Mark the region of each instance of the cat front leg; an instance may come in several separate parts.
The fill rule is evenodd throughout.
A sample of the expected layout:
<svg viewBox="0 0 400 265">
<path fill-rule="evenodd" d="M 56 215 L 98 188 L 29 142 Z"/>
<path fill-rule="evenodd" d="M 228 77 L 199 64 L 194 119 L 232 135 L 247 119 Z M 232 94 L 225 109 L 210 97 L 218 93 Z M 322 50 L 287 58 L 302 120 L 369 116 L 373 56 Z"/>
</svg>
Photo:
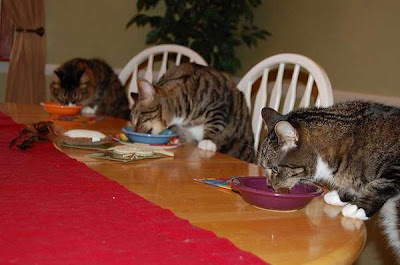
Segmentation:
<svg viewBox="0 0 400 265">
<path fill-rule="evenodd" d="M 363 220 L 368 220 L 369 218 L 366 214 L 365 210 L 363 208 L 359 208 L 358 206 L 354 204 L 349 203 L 345 205 L 342 210 L 342 215 L 346 217 Z"/>
<path fill-rule="evenodd" d="M 203 150 L 207 150 L 216 152 L 217 151 L 217 147 L 215 143 L 213 141 L 206 139 L 205 140 L 201 140 L 198 144 L 198 148 L 202 149 Z"/>
<path fill-rule="evenodd" d="M 348 217 L 365 220 L 369 219 L 369 217 L 373 216 L 376 212 L 380 210 L 383 205 L 386 201 L 385 199 L 384 202 L 381 198 L 377 197 L 361 196 L 361 197 L 354 201 L 354 203 L 350 203 L 344 206 L 342 210 L 342 214 L 347 217 Z"/>
<path fill-rule="evenodd" d="M 324 195 L 324 201 L 328 204 L 338 206 L 343 206 L 347 204 L 349 202 L 342 201 L 339 195 L 338 191 L 334 190 L 329 192 Z"/>
<path fill-rule="evenodd" d="M 199 126 L 194 126 L 187 129 L 192 137 L 193 138 L 199 141 L 198 144 L 198 148 L 205 150 L 216 152 L 217 150 L 217 146 L 214 141 L 207 137 L 207 134 L 204 133 L 204 128 L 205 127 L 197 125 Z"/>
<path fill-rule="evenodd" d="M 82 114 L 87 115 L 92 115 L 96 114 L 97 108 L 97 106 L 92 107 L 88 106 L 85 106 L 81 111 Z"/>
<path fill-rule="evenodd" d="M 206 123 L 204 126 L 204 130 L 203 139 L 198 143 L 198 147 L 203 150 L 207 150 L 216 152 L 218 149 L 217 143 L 218 144 L 217 140 L 221 133 L 222 133 L 221 126 L 216 126 L 216 125 L 212 123 Z M 219 124 L 223 124 L 222 120 Z M 214 122 L 215 123 L 215 119 Z"/>
<path fill-rule="evenodd" d="M 338 190 L 334 190 L 325 194 L 324 199 L 327 204 L 338 206 L 343 206 L 355 200 L 357 196 L 348 191 L 342 190 L 344 189 L 340 189 Z"/>
<path fill-rule="evenodd" d="M 380 210 L 385 203 L 389 199 L 397 194 L 395 186 L 386 180 L 382 178 L 369 182 L 363 189 L 363 193 L 358 196 L 352 203 L 345 206 L 342 211 L 343 215 L 348 217 L 366 220 Z"/>
<path fill-rule="evenodd" d="M 324 197 L 324 201 L 328 204 L 338 206 L 344 206 L 342 210 L 342 215 L 348 217 L 356 219 L 366 220 L 369 219 L 366 214 L 364 209 L 362 208 L 357 207 L 357 205 L 348 202 L 352 200 L 352 196 L 348 195 L 348 193 L 334 190 L 335 191 L 328 192 Z"/>
</svg>

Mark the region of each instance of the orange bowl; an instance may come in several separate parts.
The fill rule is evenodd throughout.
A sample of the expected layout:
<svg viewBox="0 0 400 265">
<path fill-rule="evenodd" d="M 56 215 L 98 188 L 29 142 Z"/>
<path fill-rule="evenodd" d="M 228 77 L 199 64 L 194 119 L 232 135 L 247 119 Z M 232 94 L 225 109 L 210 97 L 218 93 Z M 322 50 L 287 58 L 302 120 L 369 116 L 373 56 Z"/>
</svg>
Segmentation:
<svg viewBox="0 0 400 265">
<path fill-rule="evenodd" d="M 75 115 L 79 113 L 79 112 L 83 107 L 82 105 L 70 106 L 66 105 L 62 105 L 58 103 L 48 101 L 50 102 L 42 102 L 41 104 L 46 112 L 56 115 Z"/>
</svg>

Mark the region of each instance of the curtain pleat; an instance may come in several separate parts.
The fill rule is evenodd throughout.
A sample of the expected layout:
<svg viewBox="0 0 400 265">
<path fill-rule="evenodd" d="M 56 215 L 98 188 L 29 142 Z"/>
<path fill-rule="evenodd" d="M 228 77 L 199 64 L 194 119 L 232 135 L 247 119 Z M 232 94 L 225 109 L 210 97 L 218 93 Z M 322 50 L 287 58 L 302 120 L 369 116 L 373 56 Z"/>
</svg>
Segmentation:
<svg viewBox="0 0 400 265">
<path fill-rule="evenodd" d="M 33 103 L 37 104 L 46 99 L 45 69 L 46 43 L 46 35 L 40 36 L 36 33 L 31 31 L 41 27 L 45 29 L 45 11 L 44 0 L 3 0 L 5 6 L 10 14 L 10 16 L 19 31 L 16 36 L 13 47 L 11 52 L 9 69 L 7 79 L 6 101 L 18 103 Z"/>
</svg>

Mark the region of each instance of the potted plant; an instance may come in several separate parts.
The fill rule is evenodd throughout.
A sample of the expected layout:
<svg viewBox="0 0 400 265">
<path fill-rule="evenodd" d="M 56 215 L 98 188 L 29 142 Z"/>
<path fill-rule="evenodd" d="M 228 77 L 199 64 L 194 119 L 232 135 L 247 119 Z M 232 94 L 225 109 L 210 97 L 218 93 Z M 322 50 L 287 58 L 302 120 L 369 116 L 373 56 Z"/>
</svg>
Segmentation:
<svg viewBox="0 0 400 265">
<path fill-rule="evenodd" d="M 130 19 L 126 26 L 128 28 L 133 25 L 140 26 L 150 25 L 151 29 L 147 34 L 146 41 L 147 44 L 168 44 L 172 43 L 189 47 L 197 52 L 211 65 L 220 70 L 232 73 L 239 69 L 241 64 L 235 53 L 235 47 L 245 44 L 249 47 L 257 46 L 258 40 L 271 36 L 269 32 L 254 25 L 252 8 L 255 8 L 261 4 L 261 0 L 166 0 L 137 0 L 137 7 L 138 13 Z M 159 4 L 162 7 L 162 1 L 166 7 L 160 9 L 166 10 L 163 15 L 154 14 L 154 10 Z"/>
</svg>

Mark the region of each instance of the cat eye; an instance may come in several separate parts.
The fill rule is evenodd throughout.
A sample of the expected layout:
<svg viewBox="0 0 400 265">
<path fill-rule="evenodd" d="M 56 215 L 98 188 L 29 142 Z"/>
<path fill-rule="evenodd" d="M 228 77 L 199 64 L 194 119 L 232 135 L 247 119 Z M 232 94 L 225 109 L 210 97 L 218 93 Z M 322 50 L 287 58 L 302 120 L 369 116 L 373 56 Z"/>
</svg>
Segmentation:
<svg viewBox="0 0 400 265">
<path fill-rule="evenodd" d="M 272 169 L 273 173 L 278 173 L 278 167 L 276 166 L 275 165 Z"/>
</svg>

